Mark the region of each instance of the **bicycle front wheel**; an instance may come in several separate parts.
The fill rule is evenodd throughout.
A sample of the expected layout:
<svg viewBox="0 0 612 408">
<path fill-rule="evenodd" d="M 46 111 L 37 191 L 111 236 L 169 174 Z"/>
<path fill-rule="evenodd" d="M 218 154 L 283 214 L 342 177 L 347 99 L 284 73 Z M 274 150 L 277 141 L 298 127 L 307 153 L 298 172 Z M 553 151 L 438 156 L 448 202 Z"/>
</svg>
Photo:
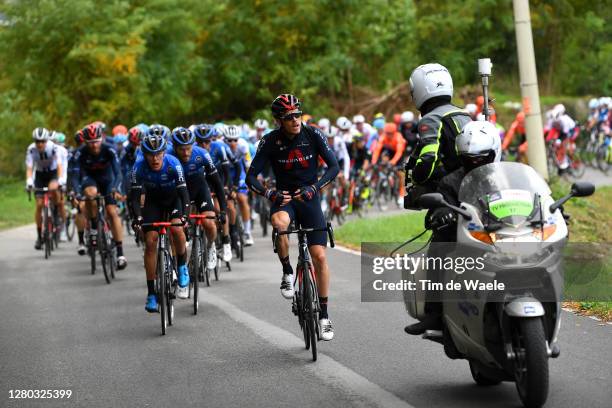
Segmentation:
<svg viewBox="0 0 612 408">
<path fill-rule="evenodd" d="M 305 325 L 305 337 L 307 348 L 308 350 L 308 345 L 310 345 L 313 361 L 317 361 L 317 355 L 316 318 L 314 296 L 310 272 L 310 265 L 306 264 L 303 268 L 303 287 L 304 291 L 303 298 L 304 315 Z"/>
<path fill-rule="evenodd" d="M 158 307 L 160 308 L 161 328 L 162 335 L 166 334 L 167 325 L 166 306 L 166 279 L 164 270 L 165 266 L 165 258 L 164 254 L 162 250 L 158 248 L 158 259 L 156 271 L 157 287 L 157 295 Z"/>
</svg>

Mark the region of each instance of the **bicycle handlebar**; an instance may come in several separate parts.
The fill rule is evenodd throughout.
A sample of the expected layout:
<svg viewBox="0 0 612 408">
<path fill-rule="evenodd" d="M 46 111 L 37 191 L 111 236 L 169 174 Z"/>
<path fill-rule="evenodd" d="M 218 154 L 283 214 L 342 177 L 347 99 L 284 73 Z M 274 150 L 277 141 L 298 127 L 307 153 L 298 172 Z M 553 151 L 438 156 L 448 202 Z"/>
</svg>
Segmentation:
<svg viewBox="0 0 612 408">
<path fill-rule="evenodd" d="M 143 227 L 168 227 L 179 226 L 181 227 L 185 225 L 182 223 L 162 222 L 153 222 L 151 223 L 144 223 L 140 225 Z"/>
</svg>

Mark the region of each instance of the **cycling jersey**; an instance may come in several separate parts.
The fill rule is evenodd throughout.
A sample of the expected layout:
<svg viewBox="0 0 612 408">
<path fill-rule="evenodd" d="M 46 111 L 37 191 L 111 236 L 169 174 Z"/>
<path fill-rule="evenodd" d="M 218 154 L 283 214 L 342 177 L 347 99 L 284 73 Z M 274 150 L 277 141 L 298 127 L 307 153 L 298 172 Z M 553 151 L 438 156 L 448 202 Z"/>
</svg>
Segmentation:
<svg viewBox="0 0 612 408">
<path fill-rule="evenodd" d="M 73 178 L 74 191 L 81 193 L 83 188 L 87 186 L 94 185 L 105 184 L 104 190 L 114 189 L 118 192 L 122 179 L 122 177 L 119 160 L 115 150 L 110 146 L 106 144 L 102 144 L 99 155 L 95 155 L 90 152 L 89 147 L 85 144 L 76 150 L 74 161 L 74 173 L 79 176 Z"/>
<path fill-rule="evenodd" d="M 62 174 L 59 180 L 58 180 L 60 185 L 66 185 L 67 178 L 68 172 L 67 173 L 68 163 L 68 151 L 64 146 L 57 144 L 56 143 L 56 147 L 58 150 L 58 159 L 61 164 L 62 170 Z"/>
<path fill-rule="evenodd" d="M 25 163 L 27 167 L 32 168 L 34 172 L 41 173 L 54 171 L 58 168 L 58 163 L 61 163 L 59 156 L 58 146 L 48 140 L 43 151 L 39 151 L 36 147 L 35 142 L 29 145 L 26 152 Z"/>
<path fill-rule="evenodd" d="M 345 143 L 342 138 L 338 136 L 334 136 L 333 141 L 330 146 L 338 162 L 339 166 L 342 170 L 345 178 L 348 179 L 350 170 L 350 158 L 348 150 Z M 329 143 L 329 137 L 328 140 L 328 145 Z"/>
<path fill-rule="evenodd" d="M 369 152 L 366 147 L 358 148 L 354 143 L 351 148 L 351 158 L 352 156 L 351 172 L 358 171 L 362 169 L 365 162 L 369 160 L 370 156 Z"/>
<path fill-rule="evenodd" d="M 399 132 L 395 132 L 395 133 L 392 137 L 388 137 L 386 134 L 380 138 L 373 152 L 372 159 L 372 163 L 376 164 L 383 150 L 387 150 L 394 155 L 390 159 L 390 164 L 396 165 L 402 157 L 406 148 L 406 142 Z"/>
<path fill-rule="evenodd" d="M 265 164 L 269 162 L 276 177 L 276 185 L 278 190 L 293 192 L 305 186 L 313 185 L 319 190 L 330 183 L 337 175 L 339 171 L 338 163 L 332 151 L 326 142 L 326 137 L 319 129 L 303 124 L 300 133 L 291 139 L 285 135 L 281 129 L 276 129 L 265 136 L 260 141 L 256 155 L 247 173 L 246 184 L 257 194 L 265 195 L 265 189 L 257 179 L 257 175 L 264 169 Z M 317 180 L 318 157 L 321 156 L 328 167 L 321 179 Z"/>
</svg>

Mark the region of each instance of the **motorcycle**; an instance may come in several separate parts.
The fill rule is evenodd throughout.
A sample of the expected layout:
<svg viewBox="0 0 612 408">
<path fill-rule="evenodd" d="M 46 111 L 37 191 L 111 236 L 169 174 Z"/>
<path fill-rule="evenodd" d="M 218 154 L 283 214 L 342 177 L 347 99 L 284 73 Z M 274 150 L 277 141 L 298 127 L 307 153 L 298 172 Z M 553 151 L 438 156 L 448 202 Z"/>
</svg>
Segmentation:
<svg viewBox="0 0 612 408">
<path fill-rule="evenodd" d="M 505 381 L 514 381 L 521 400 L 526 407 L 539 407 L 545 403 L 548 393 L 548 359 L 559 357 L 560 349 L 557 339 L 560 327 L 561 307 L 560 302 L 563 290 L 562 253 L 568 239 L 568 229 L 560 207 L 572 197 L 585 197 L 594 193 L 594 185 L 584 182 L 576 182 L 567 195 L 554 202 L 548 184 L 530 167 L 521 163 L 499 162 L 481 166 L 469 172 L 461 182 L 459 193 L 460 206 L 454 206 L 446 202 L 440 193 L 424 193 L 418 201 L 422 208 L 432 209 L 440 207 L 451 208 L 457 215 L 457 241 L 453 244 L 452 256 L 481 256 L 482 268 L 459 273 L 455 270 L 441 268 L 439 277 L 445 285 L 460 278 L 467 282 L 505 282 L 503 290 L 482 289 L 478 290 L 440 291 L 438 300 L 442 302 L 442 330 L 428 330 L 421 336 L 425 339 L 441 343 L 448 358 L 468 360 L 472 377 L 478 385 L 493 386 Z M 409 315 L 421 321 L 425 316 L 425 293 L 418 284 L 415 291 L 404 291 L 404 302 Z M 426 271 L 422 267 L 414 273 L 403 272 L 403 278 L 416 282 L 427 278 Z"/>
</svg>

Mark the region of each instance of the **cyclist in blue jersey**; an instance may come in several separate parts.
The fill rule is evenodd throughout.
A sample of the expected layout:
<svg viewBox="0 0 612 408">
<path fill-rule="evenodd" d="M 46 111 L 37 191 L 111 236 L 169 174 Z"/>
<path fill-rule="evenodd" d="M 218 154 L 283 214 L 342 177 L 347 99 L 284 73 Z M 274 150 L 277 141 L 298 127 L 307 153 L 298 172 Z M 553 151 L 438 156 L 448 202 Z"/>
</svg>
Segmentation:
<svg viewBox="0 0 612 408">
<path fill-rule="evenodd" d="M 89 199 L 85 204 L 86 213 L 90 221 L 90 236 L 94 244 L 97 234 L 97 205 L 94 199 L 98 193 L 104 196 L 107 214 L 117 253 L 117 270 L 124 269 L 127 265 L 127 260 L 123 252 L 122 243 L 123 227 L 117 210 L 116 199 L 120 197 L 120 188 L 122 177 L 119 160 L 116 151 L 110 146 L 102 142 L 103 134 L 103 126 L 95 123 L 89 125 L 83 129 L 83 137 L 86 143 L 76 151 L 75 155 L 73 184 L 74 190 L 78 196 L 84 196 Z"/>
<path fill-rule="evenodd" d="M 214 165 L 220 172 L 220 177 L 224 186 L 223 200 L 231 188 L 231 184 L 230 169 L 231 165 L 226 153 L 223 143 L 213 140 L 213 134 L 217 133 L 218 129 L 206 124 L 193 125 L 193 132 L 196 137 L 196 144 L 208 152 L 212 160 Z M 222 227 L 223 231 L 222 241 L 223 247 L 222 259 L 225 263 L 231 261 L 232 257 L 231 242 L 229 234 L 229 217 L 226 217 Z M 215 209 L 220 210 L 220 198 L 216 193 L 214 197 Z M 227 211 L 229 216 L 229 211 L 230 203 L 227 203 Z"/>
<path fill-rule="evenodd" d="M 322 228 L 327 224 L 320 206 L 319 191 L 334 180 L 339 172 L 339 165 L 326 141 L 325 135 L 318 129 L 301 123 L 301 103 L 295 95 L 281 94 L 272 102 L 271 110 L 280 127 L 265 135 L 260 141 L 256 155 L 247 173 L 246 183 L 255 193 L 265 196 L 273 203 L 270 211 L 272 224 L 279 231 L 286 231 L 292 220 L 296 220 L 302 227 Z M 328 303 L 330 274 L 325 252 L 327 241 L 326 232 L 309 232 L 307 238 L 310 252 L 315 269 L 321 307 L 320 317 L 321 339 L 328 341 L 333 338 L 334 332 L 328 313 Z M 289 260 L 288 236 L 280 236 L 277 249 L 283 272 L 281 284 L 281 295 L 292 300 L 294 292 L 293 270 Z M 276 189 L 265 189 L 257 177 L 264 167 L 269 162 L 276 177 Z M 327 168 L 321 179 L 317 180 L 317 172 L 319 156 L 325 161 Z"/>
<path fill-rule="evenodd" d="M 160 126 L 151 126 L 141 145 L 144 155 L 144 160 L 136 163 L 132 172 L 132 178 L 130 196 L 135 214 L 133 225 L 135 232 L 142 228 L 145 235 L 145 252 L 144 256 L 148 293 L 145 307 L 146 311 L 153 313 L 157 311 L 158 305 L 155 289 L 158 232 L 154 228 L 146 227 L 141 227 L 143 223 L 150 223 L 167 220 L 173 223 L 186 223 L 190 208 L 190 201 L 182 166 L 178 159 L 173 156 L 166 154 L 167 141 L 164 137 L 165 130 Z M 183 227 L 170 227 L 170 233 L 175 250 L 178 269 L 178 284 L 177 297 L 185 299 L 188 295 L 189 275 L 186 263 L 186 239 Z M 141 210 L 140 203 L 142 192 L 145 196 L 144 206 Z"/>
<path fill-rule="evenodd" d="M 73 207 L 77 209 L 77 214 L 75 214 L 75 223 L 78 235 L 78 245 L 77 250 L 78 254 L 82 256 L 86 254 L 86 250 L 84 238 L 84 231 L 87 225 L 87 219 L 85 216 L 85 203 L 76 201 L 75 179 L 76 180 L 80 177 L 78 169 L 76 165 L 76 152 L 85 142 L 83 134 L 83 129 L 79 129 L 75 134 L 75 140 L 76 148 L 70 154 L 68 162 L 68 181 L 69 195 L 72 200 Z"/>
<path fill-rule="evenodd" d="M 221 210 L 219 214 L 220 223 L 225 224 L 227 206 L 222 182 L 209 154 L 206 150 L 194 145 L 195 138 L 191 131 L 180 126 L 172 131 L 173 146 L 168 149 L 167 153 L 179 159 L 183 168 L 190 198 L 193 202 L 198 213 L 208 216 L 215 216 L 215 207 L 211 195 L 209 186 L 213 188 L 219 200 Z M 216 222 L 212 219 L 204 219 L 204 227 L 208 242 L 208 250 L 207 269 L 214 269 L 217 262 L 217 256 L 215 242 L 217 235 Z"/>
</svg>

